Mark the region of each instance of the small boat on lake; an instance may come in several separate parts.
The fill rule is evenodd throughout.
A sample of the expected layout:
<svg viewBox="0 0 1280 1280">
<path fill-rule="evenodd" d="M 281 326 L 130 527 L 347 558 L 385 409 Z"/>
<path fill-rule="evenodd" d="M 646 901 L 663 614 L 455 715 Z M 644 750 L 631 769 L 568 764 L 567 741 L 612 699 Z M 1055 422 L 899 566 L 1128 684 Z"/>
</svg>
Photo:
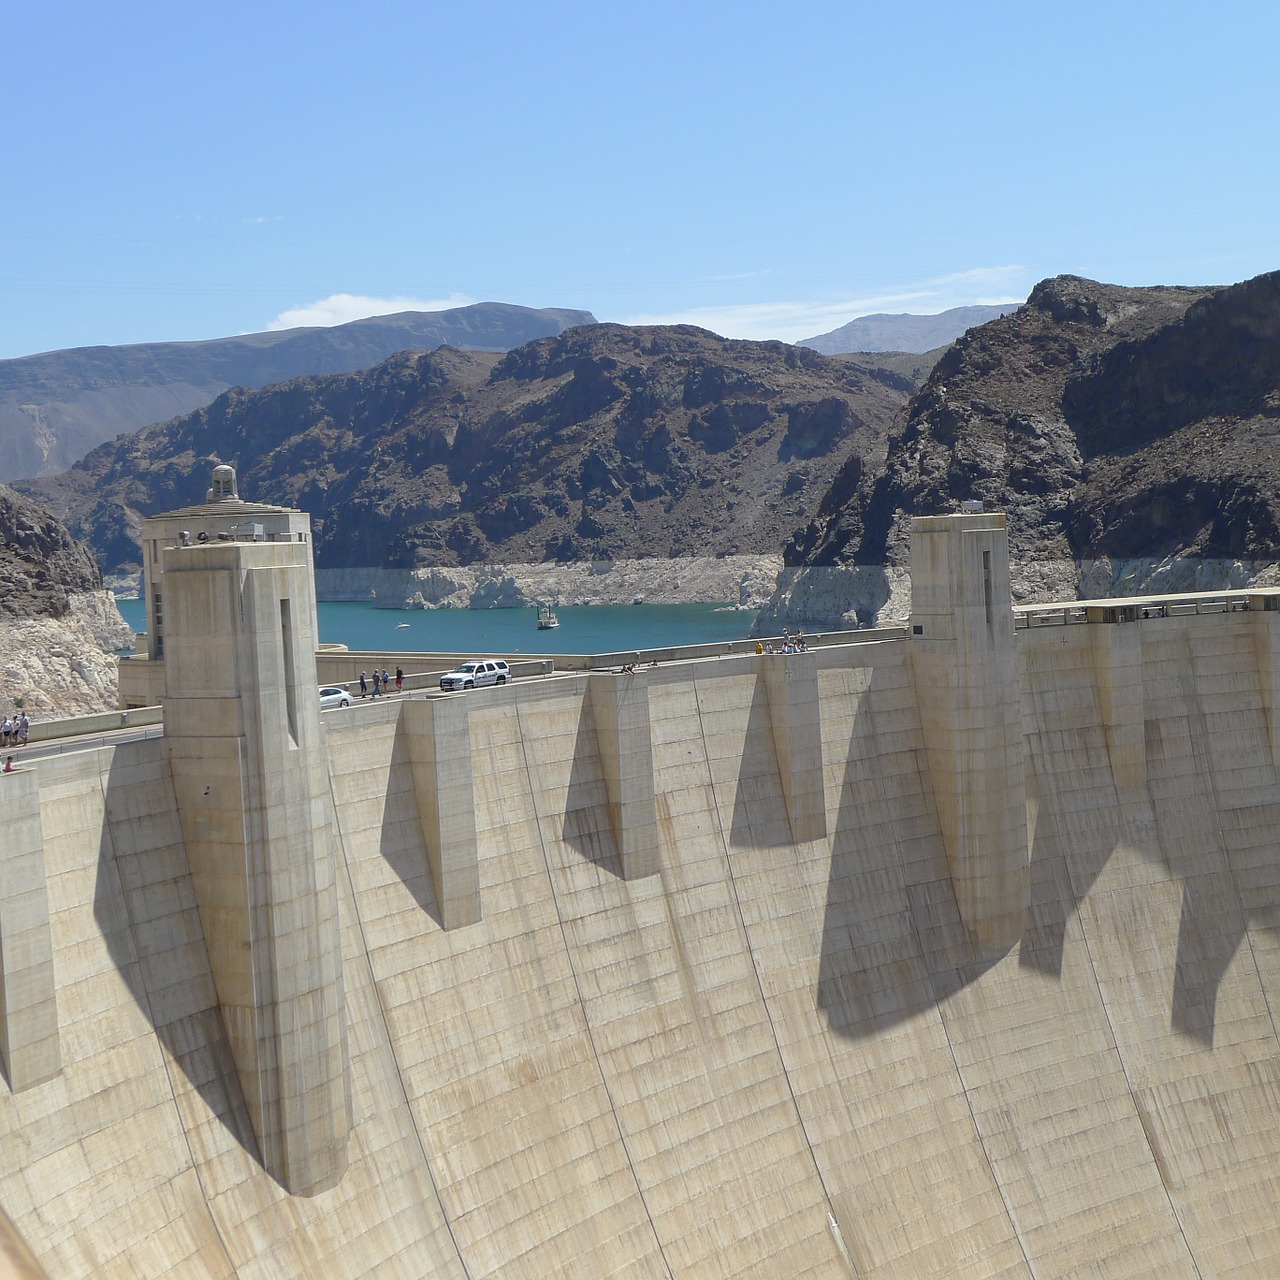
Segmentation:
<svg viewBox="0 0 1280 1280">
<path fill-rule="evenodd" d="M 537 618 L 537 629 L 546 630 L 557 628 L 560 624 L 558 618 L 548 603 L 538 605 Z"/>
</svg>

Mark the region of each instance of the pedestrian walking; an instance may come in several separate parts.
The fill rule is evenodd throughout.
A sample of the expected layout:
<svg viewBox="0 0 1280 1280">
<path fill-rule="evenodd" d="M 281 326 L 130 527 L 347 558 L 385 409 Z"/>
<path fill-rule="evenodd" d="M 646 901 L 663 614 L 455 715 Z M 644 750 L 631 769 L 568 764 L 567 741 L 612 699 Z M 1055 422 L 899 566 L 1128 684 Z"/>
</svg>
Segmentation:
<svg viewBox="0 0 1280 1280">
<path fill-rule="evenodd" d="M 29 719 L 25 711 L 21 717 L 20 726 L 20 744 L 25 746 L 28 742 L 30 723 Z"/>
<path fill-rule="evenodd" d="M 402 691 L 403 677 L 403 673 L 402 668 L 398 666 L 395 675 L 395 683 L 398 694 Z"/>
<path fill-rule="evenodd" d="M 362 671 L 359 678 L 360 688 L 360 695 L 362 699 L 366 697 L 368 692 L 366 673 Z"/>
<path fill-rule="evenodd" d="M 373 695 L 376 699 L 381 694 L 381 673 L 375 668 L 373 675 Z"/>
</svg>

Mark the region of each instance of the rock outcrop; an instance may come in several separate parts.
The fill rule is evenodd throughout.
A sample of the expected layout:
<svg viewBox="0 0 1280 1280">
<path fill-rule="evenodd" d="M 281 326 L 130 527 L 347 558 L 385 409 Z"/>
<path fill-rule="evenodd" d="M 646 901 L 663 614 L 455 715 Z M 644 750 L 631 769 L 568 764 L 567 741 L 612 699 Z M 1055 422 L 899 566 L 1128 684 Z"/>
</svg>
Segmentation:
<svg viewBox="0 0 1280 1280">
<path fill-rule="evenodd" d="M 20 707 L 33 719 L 84 715 L 113 709 L 119 704 L 116 654 L 102 649 L 98 621 L 107 608 L 115 609 L 109 592 L 74 598 L 72 611 L 62 619 L 36 617 L 8 621 L 0 635 L 0 686 L 3 690 L 1 712 Z M 132 643 L 132 634 L 122 620 L 118 620 L 119 648 Z"/>
<path fill-rule="evenodd" d="M 75 541 L 50 513 L 32 501 L 0 485 L 0 712 L 20 707 L 32 716 L 81 714 L 110 709 L 117 701 L 116 661 L 112 651 L 129 646 L 133 639 L 110 594 L 102 589 L 102 577 L 87 547 Z"/>
<path fill-rule="evenodd" d="M 787 548 L 788 564 L 806 572 L 789 576 L 773 605 L 776 617 L 820 625 L 897 616 L 885 583 L 868 593 L 867 580 L 905 563 L 908 517 L 954 510 L 960 500 L 977 499 L 1008 513 L 1016 598 L 1031 600 L 1168 588 L 1173 581 L 1203 586 L 1267 579 L 1280 555 L 1280 465 L 1273 447 L 1280 418 L 1280 272 L 1225 288 L 1123 288 L 1065 276 L 1041 282 L 1020 310 L 972 330 L 941 357 L 890 438 L 883 473 L 865 472 L 828 492 L 814 519 Z"/>
</svg>

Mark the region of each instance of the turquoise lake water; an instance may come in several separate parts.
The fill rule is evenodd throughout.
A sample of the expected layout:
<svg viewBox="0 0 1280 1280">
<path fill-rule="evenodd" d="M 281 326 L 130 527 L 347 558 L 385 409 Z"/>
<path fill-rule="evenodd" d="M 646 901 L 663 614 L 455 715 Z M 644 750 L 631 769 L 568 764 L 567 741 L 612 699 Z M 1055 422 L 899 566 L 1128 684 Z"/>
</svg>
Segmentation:
<svg viewBox="0 0 1280 1280">
<path fill-rule="evenodd" d="M 381 651 L 568 653 L 606 653 L 676 645 L 698 644 L 746 638 L 755 619 L 755 611 L 717 604 L 568 606 L 556 609 L 562 626 L 554 630 L 537 631 L 535 609 L 438 610 L 418 611 L 379 610 L 360 602 L 319 603 L 318 614 L 321 643 L 343 643 L 353 650 Z M 120 612 L 135 631 L 145 627 L 145 610 L 142 600 L 119 600 Z"/>
</svg>

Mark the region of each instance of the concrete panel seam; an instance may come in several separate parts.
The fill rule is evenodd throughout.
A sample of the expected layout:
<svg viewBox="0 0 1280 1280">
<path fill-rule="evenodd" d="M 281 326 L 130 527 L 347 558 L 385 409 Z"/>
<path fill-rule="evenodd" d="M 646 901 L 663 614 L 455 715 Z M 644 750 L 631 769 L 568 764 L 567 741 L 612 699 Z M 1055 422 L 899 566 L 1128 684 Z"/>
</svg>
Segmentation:
<svg viewBox="0 0 1280 1280">
<path fill-rule="evenodd" d="M 651 1229 L 656 1246 L 667 1270 L 668 1280 L 675 1280 L 676 1273 L 673 1269 L 637 1173 L 635 1157 L 628 1144 L 626 1134 L 618 1114 L 616 1102 L 600 1058 L 594 1032 L 587 1015 L 587 1004 L 584 998 L 558 895 L 554 894 L 554 880 L 543 827 L 540 822 L 536 824 L 538 844 L 556 912 L 556 921 L 574 985 L 575 996 L 581 1011 L 584 1030 L 601 1087 L 609 1104 L 611 1118 L 621 1147 L 627 1158 L 628 1170 Z M 521 702 L 516 702 L 516 714 L 520 729 L 520 740 L 525 772 L 532 789 L 536 776 L 528 757 L 528 736 L 525 732 L 521 714 Z"/>
<path fill-rule="evenodd" d="M 396 1078 L 423 1162 L 444 1222 L 466 1280 L 472 1280 L 470 1270 L 455 1233 L 453 1220 L 446 1210 L 426 1143 L 415 1113 L 396 1049 L 396 1041 L 391 1032 L 382 988 L 374 973 L 370 959 L 370 950 L 346 851 L 346 841 L 339 822 L 340 807 L 333 792 L 333 771 L 331 767 L 328 773 L 335 860 L 341 860 L 341 872 L 361 942 L 361 962 L 366 966 L 369 985 L 377 1001 L 378 1015 L 388 1053 L 394 1066 Z"/>
<path fill-rule="evenodd" d="M 840 1227 L 836 1206 L 816 1155 L 783 1055 L 772 1010 L 769 1005 L 743 912 L 727 836 L 724 829 L 723 812 L 718 793 L 718 785 L 713 776 L 709 779 L 721 852 L 725 863 L 726 875 L 732 893 L 737 924 L 744 942 L 761 1003 L 769 1023 L 774 1050 L 785 1080 L 796 1123 L 801 1133 L 826 1204 L 830 1220 Z M 709 752 L 697 683 L 694 682 L 694 695 L 704 754 L 709 759 Z"/>
</svg>

